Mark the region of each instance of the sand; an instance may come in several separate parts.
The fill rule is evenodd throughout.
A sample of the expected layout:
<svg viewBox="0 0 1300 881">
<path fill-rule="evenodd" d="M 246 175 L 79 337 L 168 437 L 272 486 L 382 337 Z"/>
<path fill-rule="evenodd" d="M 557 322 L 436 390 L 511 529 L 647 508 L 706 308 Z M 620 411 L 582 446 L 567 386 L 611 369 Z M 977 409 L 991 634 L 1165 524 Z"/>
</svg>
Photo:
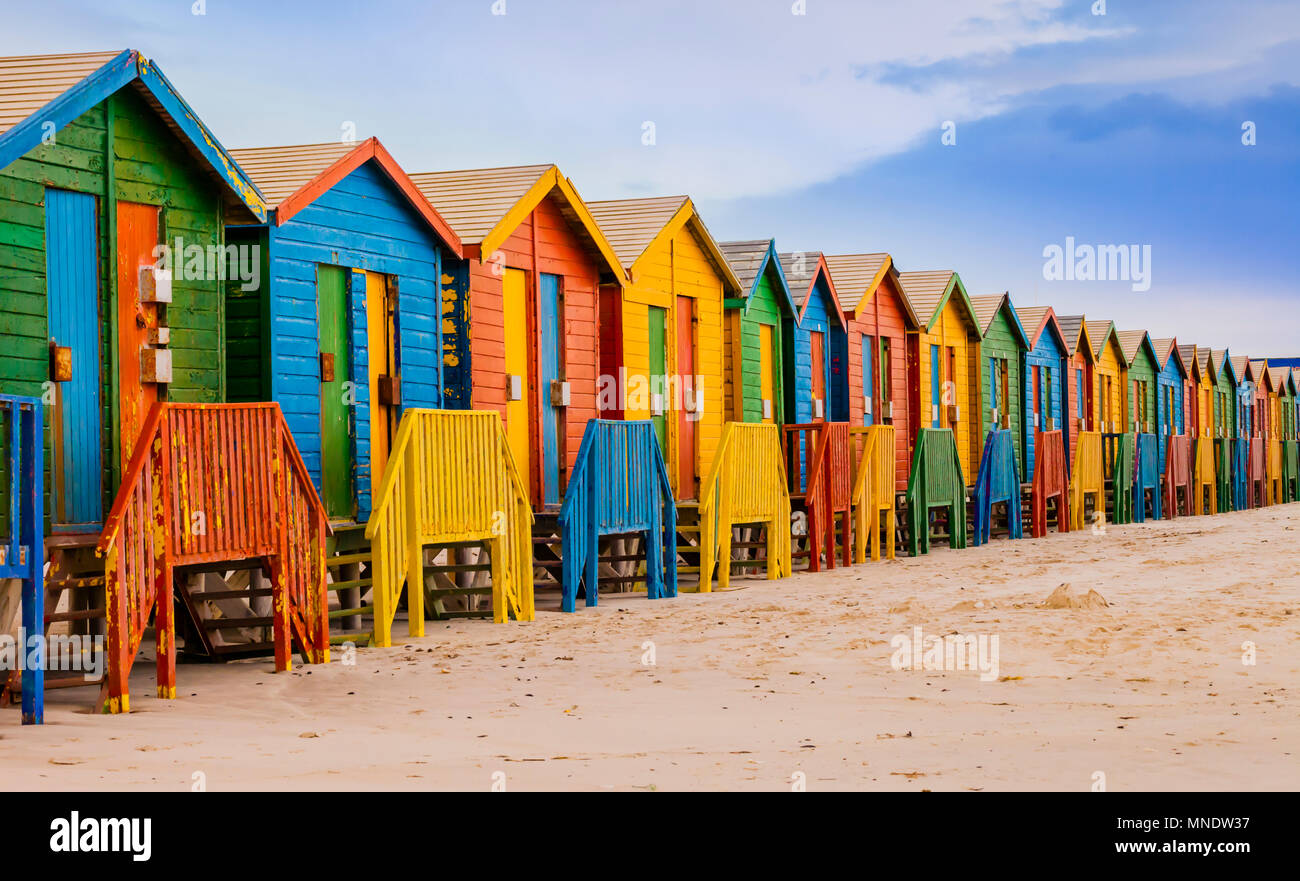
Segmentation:
<svg viewBox="0 0 1300 881">
<path fill-rule="evenodd" d="M 89 690 L 53 692 L 44 728 L 22 728 L 16 709 L 0 710 L 0 789 L 287 789 L 728 790 L 1092 790 L 1294 790 L 1300 788 L 1300 726 L 1293 697 L 1300 688 L 1300 504 L 1271 509 L 1027 540 L 769 581 L 741 580 L 731 592 L 651 602 L 640 596 L 602 598 L 600 608 L 569 616 L 543 611 L 532 624 L 430 623 L 425 638 L 356 653 L 354 662 L 273 674 L 269 662 L 181 666 L 177 701 L 154 699 L 152 662 L 136 662 L 132 715 L 111 717 L 88 714 Z M 917 626 L 925 635 L 998 637 L 997 677 L 969 670 L 896 669 L 894 639 L 913 636 Z M 1255 665 L 1243 664 L 1244 643 L 1255 645 Z"/>
</svg>

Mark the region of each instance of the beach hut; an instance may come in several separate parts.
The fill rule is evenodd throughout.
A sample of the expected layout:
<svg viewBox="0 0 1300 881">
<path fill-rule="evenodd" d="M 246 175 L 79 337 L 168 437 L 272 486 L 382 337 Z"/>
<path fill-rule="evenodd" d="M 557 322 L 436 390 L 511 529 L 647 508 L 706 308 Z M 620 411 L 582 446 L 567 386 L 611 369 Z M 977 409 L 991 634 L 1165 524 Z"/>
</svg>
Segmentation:
<svg viewBox="0 0 1300 881">
<path fill-rule="evenodd" d="M 1157 425 L 1157 392 L 1158 358 L 1148 333 L 1144 330 L 1124 331 L 1116 330 L 1116 334 L 1123 352 L 1128 376 L 1125 409 L 1127 430 L 1139 434 L 1155 434 Z"/>
<path fill-rule="evenodd" d="M 1184 400 L 1189 374 L 1176 340 L 1172 338 L 1150 340 L 1156 355 L 1156 428 L 1160 443 L 1160 459 L 1163 464 L 1166 458 L 1169 437 L 1187 435 Z"/>
<path fill-rule="evenodd" d="M 1288 366 L 1278 367 L 1270 364 L 1270 371 L 1277 371 L 1279 375 L 1279 433 L 1282 449 L 1282 501 L 1287 502 L 1295 502 L 1300 491 L 1300 446 L 1297 442 L 1297 378 L 1296 369 Z"/>
<path fill-rule="evenodd" d="M 1213 398 L 1214 417 L 1216 424 L 1216 472 L 1218 476 L 1220 514 L 1241 509 L 1245 503 L 1245 459 L 1238 447 L 1240 425 L 1239 378 L 1228 350 L 1212 351 L 1211 364 L 1214 385 Z"/>
<path fill-rule="evenodd" d="M 1179 356 L 1186 371 L 1183 393 L 1183 417 L 1184 433 L 1194 441 L 1202 434 L 1200 418 L 1199 395 L 1200 382 L 1199 347 L 1194 344 L 1179 344 L 1177 348 Z"/>
<path fill-rule="evenodd" d="M 53 391 L 45 458 L 50 472 L 46 510 L 55 533 L 98 533 L 151 405 L 159 399 L 216 404 L 228 393 L 221 344 L 225 315 L 222 291 L 225 275 L 223 215 L 245 222 L 262 222 L 267 209 L 261 194 L 153 62 L 134 50 L 106 53 L 0 58 L 0 338 L 6 357 L 0 359 L 0 389 L 9 394 L 41 396 L 48 381 Z"/>
<path fill-rule="evenodd" d="M 1068 400 L 1065 423 L 1068 433 L 1068 456 L 1073 470 L 1080 433 L 1097 432 L 1096 383 L 1096 355 L 1087 331 L 1085 317 L 1081 316 L 1057 316 L 1057 321 L 1064 339 L 1068 365 L 1066 387 Z"/>
<path fill-rule="evenodd" d="M 849 391 L 846 323 L 834 282 L 822 254 L 815 252 L 780 253 L 780 260 L 797 312 L 795 317 L 786 321 L 785 385 L 787 421 L 797 423 L 849 421 Z"/>
<path fill-rule="evenodd" d="M 785 423 L 784 370 L 784 335 L 787 322 L 795 321 L 797 312 L 777 254 L 774 239 L 720 243 L 719 248 L 742 286 L 742 295 L 724 300 L 724 382 L 723 397 L 724 421 L 779 424 Z"/>
<path fill-rule="evenodd" d="M 1029 412 L 1034 412 L 1026 402 L 1024 361 L 1030 347 L 1028 338 L 1008 293 L 969 298 L 981 331 L 981 350 L 980 367 L 983 408 L 982 432 L 986 437 L 990 431 L 1010 430 L 1016 468 L 1021 483 L 1026 483 L 1033 473 L 1027 466 L 1026 449 Z M 1040 394 L 1048 392 L 1049 385 L 1039 388 Z M 1037 402 L 1039 397 L 1029 399 Z"/>
<path fill-rule="evenodd" d="M 1104 434 L 1117 434 L 1125 432 L 1129 423 L 1128 410 L 1128 397 L 1125 392 L 1128 379 L 1127 360 L 1112 322 L 1103 320 L 1086 321 L 1087 334 L 1092 345 L 1096 364 L 1096 382 L 1095 386 L 1097 429 Z"/>
<path fill-rule="evenodd" d="M 503 418 L 510 449 L 535 510 L 556 510 L 564 498 L 588 422 L 602 415 L 598 401 L 604 394 L 615 403 L 614 382 L 599 383 L 609 366 L 599 333 L 598 312 L 607 296 L 617 301 L 625 276 L 620 259 L 573 185 L 554 164 L 412 174 L 413 183 L 463 243 L 466 264 L 443 276 L 443 361 L 451 408 L 495 409 Z"/>
<path fill-rule="evenodd" d="M 918 330 L 908 332 L 909 405 L 914 418 L 910 427 L 913 462 L 918 432 L 921 428 L 951 430 L 957 458 L 968 487 L 976 478 L 983 448 L 983 406 L 981 386 L 980 350 L 981 340 L 980 325 L 958 273 L 951 271 L 901 272 L 900 285 L 919 321 Z"/>
<path fill-rule="evenodd" d="M 621 293 L 602 291 L 601 342 L 602 352 L 621 343 L 616 367 L 627 382 L 621 384 L 623 402 L 618 414 L 627 419 L 648 419 L 653 422 L 677 500 L 697 500 L 700 480 L 713 461 L 723 428 L 724 300 L 744 296 L 745 290 L 687 196 L 593 202 L 587 205 L 627 273 L 628 283 Z M 616 362 L 602 359 L 602 372 L 614 367 Z"/>
<path fill-rule="evenodd" d="M 270 208 L 266 224 L 227 224 L 227 241 L 260 255 L 265 272 L 261 285 L 227 284 L 227 369 L 230 401 L 274 401 L 280 404 L 331 519 L 341 525 L 367 522 L 404 409 L 445 407 L 442 342 L 442 278 L 460 273 L 462 242 L 377 139 L 360 142 L 238 149 L 231 153 L 266 196 Z"/>
<path fill-rule="evenodd" d="M 1038 432 L 1068 431 L 1069 384 L 1071 369 L 1065 335 L 1051 307 L 1019 307 L 1016 311 L 1029 339 L 1024 380 L 1025 398 L 1029 402 L 1027 409 L 1031 415 L 1026 418 L 1026 477 L 1031 479 L 1035 471 L 1035 437 Z M 1071 460 L 1067 447 L 1066 458 L 1067 469 Z"/>
</svg>

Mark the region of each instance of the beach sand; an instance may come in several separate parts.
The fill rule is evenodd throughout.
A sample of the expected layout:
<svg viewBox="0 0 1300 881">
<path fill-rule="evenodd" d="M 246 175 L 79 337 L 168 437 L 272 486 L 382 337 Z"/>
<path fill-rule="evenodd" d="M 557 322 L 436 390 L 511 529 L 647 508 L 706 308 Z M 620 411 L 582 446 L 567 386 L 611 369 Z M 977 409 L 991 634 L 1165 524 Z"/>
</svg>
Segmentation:
<svg viewBox="0 0 1300 881">
<path fill-rule="evenodd" d="M 16 708 L 0 710 L 0 789 L 65 789 L 244 790 L 490 789 L 659 790 L 1052 790 L 1089 791 L 1102 781 L 1108 790 L 1300 790 L 1300 504 L 1268 509 L 1011 542 L 769 581 L 735 580 L 732 591 L 650 602 L 642 596 L 602 597 L 600 607 L 569 616 L 541 610 L 535 623 L 429 622 L 425 638 L 355 652 L 354 664 L 335 662 L 274 675 L 269 661 L 180 666 L 176 701 L 156 700 L 149 654 L 136 662 L 130 716 L 91 715 L 91 689 L 51 692 L 44 728 L 22 728 Z M 891 640 L 918 627 L 926 634 L 998 637 L 998 676 L 990 682 L 975 671 L 895 670 Z M 1097 593 L 1080 608 L 1045 608 L 1044 601 L 1064 584 L 1075 599 Z M 1256 646 L 1255 665 L 1243 664 L 1244 643 Z"/>
</svg>

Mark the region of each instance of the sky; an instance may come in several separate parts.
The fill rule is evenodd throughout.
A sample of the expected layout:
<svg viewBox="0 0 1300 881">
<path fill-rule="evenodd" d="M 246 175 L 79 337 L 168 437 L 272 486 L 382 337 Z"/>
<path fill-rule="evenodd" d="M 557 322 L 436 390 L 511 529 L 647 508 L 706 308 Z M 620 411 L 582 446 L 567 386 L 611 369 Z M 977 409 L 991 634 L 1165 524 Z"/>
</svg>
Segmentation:
<svg viewBox="0 0 1300 881">
<path fill-rule="evenodd" d="M 423 0 L 419 2 L 189 0 L 3 0 L 0 55 L 135 48 L 154 60 L 226 147 L 272 146 L 377 136 L 409 172 L 556 162 L 587 200 L 687 193 L 718 240 L 775 238 L 781 251 L 889 252 L 902 270 L 956 269 L 971 295 L 1009 291 L 1017 305 L 1042 305 L 1253 357 L 1300 354 L 1300 2 L 1289 0 L 1015 0 Z M 1078 247 L 1136 247 L 1146 279 L 1070 280 L 1051 276 L 1048 255 L 1071 241 Z"/>
</svg>

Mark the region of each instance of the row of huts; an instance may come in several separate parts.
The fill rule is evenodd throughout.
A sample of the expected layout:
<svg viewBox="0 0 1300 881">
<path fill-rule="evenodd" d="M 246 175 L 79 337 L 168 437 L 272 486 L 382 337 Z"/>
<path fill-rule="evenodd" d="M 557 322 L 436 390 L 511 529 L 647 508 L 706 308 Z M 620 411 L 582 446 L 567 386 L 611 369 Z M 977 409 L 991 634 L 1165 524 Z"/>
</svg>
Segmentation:
<svg viewBox="0 0 1300 881">
<path fill-rule="evenodd" d="M 707 587 L 713 569 L 780 573 L 781 544 L 754 540 L 743 524 L 794 519 L 794 558 L 833 566 L 865 528 L 927 545 L 932 531 L 960 547 L 971 496 L 1004 502 L 1011 535 L 1025 494 L 1056 495 L 1056 523 L 1068 529 L 1067 492 L 1100 481 L 1092 517 L 1152 513 L 1238 508 L 1296 498 L 1296 371 L 1099 319 L 1016 303 L 1008 292 L 972 297 L 955 271 L 900 271 L 888 253 L 781 252 L 773 240 L 716 241 L 688 196 L 589 202 L 555 165 L 452 171 L 405 170 L 374 137 L 363 142 L 226 150 L 149 58 L 128 52 L 0 59 L 0 394 L 42 403 L 36 506 L 47 562 L 45 624 L 84 629 L 99 611 L 126 669 L 164 587 L 142 599 L 113 593 L 172 572 L 191 620 L 185 642 L 213 656 L 329 644 L 328 620 L 350 632 L 395 612 L 403 572 L 438 571 L 405 597 L 413 617 L 426 598 L 436 616 L 532 614 L 534 577 L 595 601 L 599 583 L 625 586 L 694 575 Z M 294 554 L 292 536 L 277 550 L 241 532 L 236 505 L 203 541 L 186 537 L 137 548 L 137 574 L 126 563 L 134 504 L 164 498 L 179 506 L 210 471 L 233 498 L 262 498 L 253 516 L 311 524 L 300 533 L 320 577 L 297 598 L 302 620 L 265 613 L 266 599 L 291 581 L 273 560 Z M 278 405 L 270 496 L 230 489 L 260 473 L 239 408 Z M 960 487 L 960 512 L 936 513 L 914 494 L 921 467 Z M 6 504 L 0 576 L 18 577 L 20 507 Z M 434 419 L 407 429 L 410 413 L 495 413 L 499 430 Z M 452 511 L 445 499 L 484 493 L 483 511 L 522 510 L 487 532 L 468 502 Z M 10 500 L 22 495 L 19 433 L 6 430 Z M 742 485 L 753 482 L 778 514 L 743 514 Z M 850 523 L 868 486 L 888 519 Z M 208 439 L 184 419 L 227 419 Z M 276 495 L 303 499 L 298 515 L 278 514 Z M 570 553 L 578 528 L 594 531 L 581 554 Z M 183 533 L 196 511 L 167 515 Z M 485 559 L 474 546 L 506 536 Z M 614 537 L 642 534 L 637 548 Z"/>
</svg>

